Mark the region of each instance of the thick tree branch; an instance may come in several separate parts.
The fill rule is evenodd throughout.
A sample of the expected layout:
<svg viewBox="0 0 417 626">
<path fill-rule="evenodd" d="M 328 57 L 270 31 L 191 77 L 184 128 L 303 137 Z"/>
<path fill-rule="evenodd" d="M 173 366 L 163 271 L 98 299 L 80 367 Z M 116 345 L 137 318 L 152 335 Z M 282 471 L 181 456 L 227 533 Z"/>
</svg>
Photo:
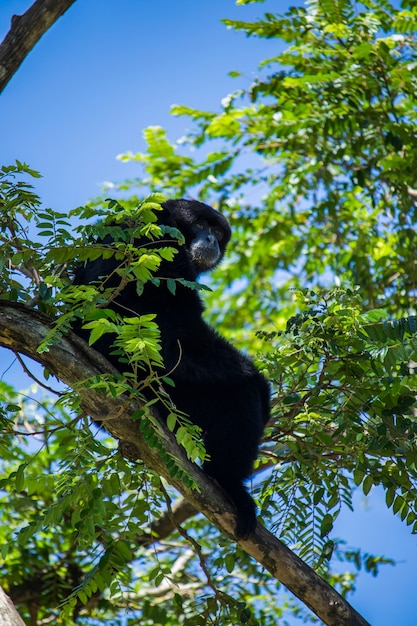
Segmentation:
<svg viewBox="0 0 417 626">
<path fill-rule="evenodd" d="M 132 402 L 123 398 L 106 397 L 99 393 L 80 384 L 84 379 L 107 372 L 112 373 L 116 372 L 106 360 L 73 333 L 51 346 L 49 351 L 39 354 L 37 348 L 51 327 L 51 321 L 47 316 L 18 304 L 0 300 L 0 345 L 30 357 L 41 363 L 65 383 L 76 388 L 81 398 L 81 406 L 93 419 L 100 420 L 106 419 L 106 429 L 121 442 L 121 450 L 128 452 L 129 456 L 141 458 L 149 467 L 155 470 L 180 492 L 194 508 L 200 511 L 226 534 L 233 537 L 234 521 L 233 508 L 221 490 L 195 465 L 188 461 L 183 451 L 162 422 L 161 427 L 164 433 L 167 451 L 176 456 L 200 488 L 200 492 L 195 491 L 170 474 L 157 450 L 148 447 L 135 423 L 129 416 L 138 407 Z M 244 549 L 313 611 L 327 626 L 369 626 L 365 620 L 330 586 L 283 544 L 259 524 L 255 533 L 248 539 L 240 542 Z"/>
<path fill-rule="evenodd" d="M 26 12 L 22 16 L 13 15 L 10 29 L 0 46 L 0 94 L 6 85 L 17 70 L 25 58 L 42 36 L 50 27 L 76 0 L 36 0 Z"/>
<path fill-rule="evenodd" d="M 0 586 L 0 624 L 3 626 L 25 626 L 24 622 L 17 612 L 11 600 L 5 593 Z"/>
</svg>

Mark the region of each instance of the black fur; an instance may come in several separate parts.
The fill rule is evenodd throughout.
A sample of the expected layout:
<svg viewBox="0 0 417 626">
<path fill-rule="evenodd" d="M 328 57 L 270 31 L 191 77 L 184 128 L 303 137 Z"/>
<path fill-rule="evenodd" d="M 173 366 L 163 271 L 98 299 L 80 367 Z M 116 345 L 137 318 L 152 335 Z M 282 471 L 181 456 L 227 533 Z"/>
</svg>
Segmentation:
<svg viewBox="0 0 417 626">
<path fill-rule="evenodd" d="M 161 335 L 164 366 L 176 385 L 168 391 L 176 407 L 190 416 L 191 420 L 202 428 L 205 446 L 210 458 L 204 465 L 204 471 L 221 485 L 234 505 L 237 513 L 236 534 L 240 537 L 247 537 L 256 527 L 255 505 L 242 482 L 251 475 L 261 435 L 269 416 L 269 385 L 247 356 L 238 351 L 202 320 L 203 306 L 197 291 L 178 284 L 175 295 L 170 292 L 165 280 L 158 287 L 146 282 L 142 296 L 137 295 L 135 283 L 129 283 L 109 306 L 124 315 L 155 313 Z M 162 277 L 183 278 L 193 282 L 199 274 L 216 266 L 222 258 L 231 233 L 227 220 L 211 207 L 197 201 L 171 200 L 162 204 L 163 210 L 158 218 L 160 224 L 176 227 L 185 236 L 185 245 L 181 246 L 172 262 L 163 262 L 157 274 Z M 104 260 L 100 258 L 77 269 L 75 284 L 88 284 L 110 274 L 121 263 L 113 258 Z M 111 339 L 106 334 L 93 347 L 102 353 L 122 372 L 127 370 L 111 353 Z M 106 287 L 119 285 L 119 278 L 113 274 L 112 278 L 104 283 Z M 149 246 L 149 240 L 139 241 L 138 245 Z M 75 331 L 85 337 L 87 333 L 79 329 Z"/>
</svg>

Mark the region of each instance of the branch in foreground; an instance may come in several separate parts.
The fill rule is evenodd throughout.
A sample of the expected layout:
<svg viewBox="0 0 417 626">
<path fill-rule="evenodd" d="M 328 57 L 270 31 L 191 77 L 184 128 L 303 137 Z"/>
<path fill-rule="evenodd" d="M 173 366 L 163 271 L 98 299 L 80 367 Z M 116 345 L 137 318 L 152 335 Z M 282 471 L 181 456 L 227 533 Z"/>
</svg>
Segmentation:
<svg viewBox="0 0 417 626">
<path fill-rule="evenodd" d="M 41 363 L 61 380 L 72 387 L 76 387 L 81 399 L 82 409 L 97 421 L 105 419 L 107 430 L 121 442 L 121 449 L 126 448 L 130 456 L 140 458 L 151 468 L 156 471 L 181 493 L 194 508 L 201 512 L 227 535 L 234 537 L 234 516 L 232 507 L 221 490 L 195 465 L 188 461 L 184 452 L 177 444 L 173 436 L 162 421 L 160 426 L 164 433 L 167 451 L 177 457 L 200 489 L 199 493 L 171 475 L 156 449 L 148 447 L 135 423 L 129 416 L 140 407 L 124 398 L 107 397 L 80 384 L 84 379 L 106 373 L 116 373 L 115 369 L 98 353 L 92 349 L 82 340 L 71 333 L 42 354 L 37 354 L 37 348 L 53 324 L 48 317 L 41 313 L 9 301 L 0 301 L 0 345 L 24 354 Z M 316 614 L 327 626 L 369 626 L 368 622 L 351 607 L 348 602 L 283 544 L 264 528 L 259 525 L 249 539 L 239 541 L 242 547 Z"/>
<path fill-rule="evenodd" d="M 36 0 L 30 8 L 21 16 L 14 15 L 12 18 L 12 24 L 10 29 L 0 46 L 0 94 L 25 58 L 42 36 L 63 13 L 76 1 L 74 0 Z"/>
<path fill-rule="evenodd" d="M 0 622 L 2 626 L 25 626 L 24 622 L 17 612 L 11 600 L 5 593 L 0 586 Z"/>
</svg>

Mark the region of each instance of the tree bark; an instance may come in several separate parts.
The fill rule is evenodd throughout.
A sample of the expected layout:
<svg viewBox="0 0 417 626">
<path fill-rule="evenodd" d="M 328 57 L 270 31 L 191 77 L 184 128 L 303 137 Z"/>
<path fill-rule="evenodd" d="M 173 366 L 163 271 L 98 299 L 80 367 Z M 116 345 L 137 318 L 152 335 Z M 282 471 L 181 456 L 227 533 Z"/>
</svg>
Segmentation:
<svg viewBox="0 0 417 626">
<path fill-rule="evenodd" d="M 13 15 L 10 29 L 0 46 L 0 94 L 6 85 L 17 70 L 25 58 L 42 36 L 50 27 L 76 0 L 36 0 L 26 12 L 22 16 Z"/>
<path fill-rule="evenodd" d="M 0 345 L 30 357 L 42 364 L 61 380 L 73 388 L 80 395 L 82 409 L 97 421 L 105 420 L 105 428 L 121 442 L 121 452 L 132 458 L 141 458 L 148 466 L 156 471 L 178 490 L 195 509 L 202 512 L 212 522 L 233 539 L 234 517 L 233 508 L 223 493 L 198 467 L 187 460 L 185 453 L 162 421 L 160 425 L 167 451 L 175 456 L 199 486 L 200 491 L 193 490 L 170 473 L 157 449 L 148 447 L 135 423 L 129 416 L 140 407 L 127 398 L 106 397 L 82 383 L 85 379 L 105 373 L 116 373 L 115 369 L 99 354 L 72 332 L 50 347 L 48 352 L 38 353 L 37 348 L 51 327 L 52 321 L 42 313 L 12 302 L 0 300 Z M 305 604 L 328 626 L 369 626 L 368 622 L 354 610 L 344 598 L 268 531 L 258 524 L 256 531 L 249 539 L 239 541 L 243 548 Z"/>
<path fill-rule="evenodd" d="M 25 626 L 24 622 L 17 612 L 11 600 L 5 593 L 0 586 L 0 624 L 3 626 Z"/>
</svg>

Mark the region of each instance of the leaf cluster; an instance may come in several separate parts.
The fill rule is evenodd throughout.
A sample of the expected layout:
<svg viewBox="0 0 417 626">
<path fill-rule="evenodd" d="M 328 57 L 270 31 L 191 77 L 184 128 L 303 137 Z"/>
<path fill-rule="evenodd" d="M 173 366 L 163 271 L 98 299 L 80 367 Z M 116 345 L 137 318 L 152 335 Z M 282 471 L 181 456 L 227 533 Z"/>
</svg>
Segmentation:
<svg viewBox="0 0 417 626">
<path fill-rule="evenodd" d="M 415 126 L 416 60 L 415 13 L 412 7 L 396 8 L 391 3 L 321 2 L 315 0 L 304 6 L 291 7 L 285 15 L 268 13 L 256 22 L 224 20 L 228 27 L 251 36 L 281 39 L 287 46 L 279 54 L 261 63 L 258 76 L 247 89 L 238 89 L 223 99 L 220 112 L 194 109 L 175 104 L 172 114 L 187 117 L 195 124 L 190 132 L 172 145 L 162 129 L 154 127 L 145 130 L 148 152 L 122 155 L 123 160 L 133 160 L 144 166 L 140 185 L 163 188 L 170 195 L 181 195 L 191 190 L 228 213 L 234 226 L 233 254 L 221 268 L 222 279 L 233 288 L 222 297 L 207 297 L 215 316 L 239 331 L 242 340 L 247 340 L 246 319 L 252 319 L 262 329 L 275 314 L 277 300 L 290 314 L 295 312 L 288 290 L 294 286 L 326 286 L 333 281 L 361 285 L 364 305 L 369 308 L 384 307 L 393 315 L 404 314 L 413 306 L 416 285 L 413 250 L 415 246 L 416 151 Z M 216 149 L 206 153 L 213 141 Z"/>
<path fill-rule="evenodd" d="M 299 549 L 302 556 L 323 565 L 331 556 L 333 543 L 328 541 L 333 525 L 343 506 L 352 508 L 352 490 L 359 485 L 367 495 L 373 486 L 381 486 L 386 493 L 386 504 L 410 526 L 413 533 L 417 532 L 417 495 L 416 450 L 417 424 L 415 411 L 417 384 L 415 365 L 417 354 L 417 328 L 415 315 L 387 322 L 387 313 L 382 310 L 363 311 L 358 289 L 337 289 L 331 291 L 301 290 L 296 293 L 301 312 L 289 320 L 285 331 L 261 334 L 273 346 L 265 361 L 277 390 L 273 420 L 264 445 L 265 463 L 272 457 L 276 460 L 269 480 L 263 483 L 261 494 L 264 504 L 264 515 L 270 516 L 280 533 Z"/>
</svg>

